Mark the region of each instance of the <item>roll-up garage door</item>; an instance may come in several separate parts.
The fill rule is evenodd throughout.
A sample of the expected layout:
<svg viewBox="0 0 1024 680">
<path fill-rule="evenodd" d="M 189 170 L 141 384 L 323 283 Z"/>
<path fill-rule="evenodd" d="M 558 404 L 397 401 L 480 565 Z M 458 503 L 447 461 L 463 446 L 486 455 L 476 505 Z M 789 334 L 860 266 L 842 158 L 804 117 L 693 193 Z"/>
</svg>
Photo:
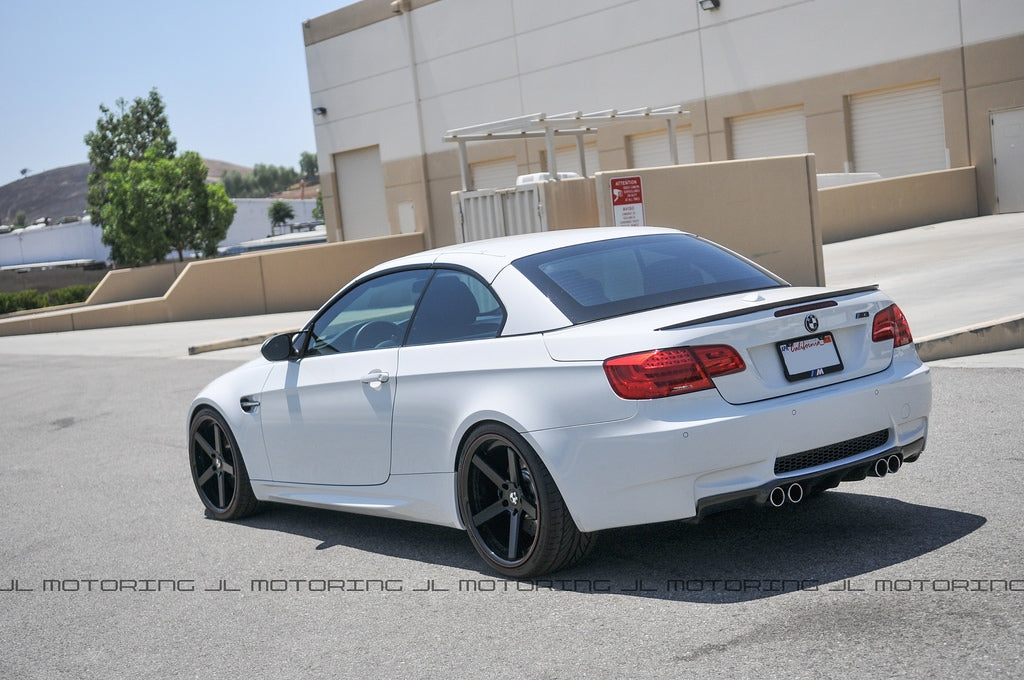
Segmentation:
<svg viewBox="0 0 1024 680">
<path fill-rule="evenodd" d="M 654 132 L 629 136 L 629 164 L 631 168 L 658 167 L 672 165 L 667 132 Z M 690 164 L 695 162 L 693 136 L 689 127 L 676 130 L 676 139 L 678 159 L 679 164 Z"/>
<path fill-rule="evenodd" d="M 858 172 L 877 172 L 886 178 L 945 169 L 948 165 L 941 89 L 938 82 L 917 86 L 851 96 L 849 100 L 854 170 Z"/>
<path fill-rule="evenodd" d="M 558 172 L 573 172 L 583 175 L 582 169 L 580 166 L 578 149 L 575 145 L 563 147 L 556 149 L 556 163 Z M 586 165 L 586 174 L 592 176 L 600 170 L 597 143 L 586 143 L 584 146 L 584 153 Z"/>
<path fill-rule="evenodd" d="M 802 107 L 794 107 L 761 114 L 732 118 L 730 122 L 733 159 L 756 158 L 808 153 L 808 148 L 805 118 Z"/>
<path fill-rule="evenodd" d="M 494 161 L 481 162 L 472 164 L 471 169 L 474 190 L 493 189 L 505 189 L 514 187 L 518 173 L 518 167 L 515 159 L 511 157 Z"/>
</svg>

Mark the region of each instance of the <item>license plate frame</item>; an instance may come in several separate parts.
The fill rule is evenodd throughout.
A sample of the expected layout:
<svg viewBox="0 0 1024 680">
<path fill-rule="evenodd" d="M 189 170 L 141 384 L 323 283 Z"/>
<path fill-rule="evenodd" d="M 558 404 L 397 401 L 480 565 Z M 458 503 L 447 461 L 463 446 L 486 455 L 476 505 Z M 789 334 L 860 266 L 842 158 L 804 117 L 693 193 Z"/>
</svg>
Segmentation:
<svg viewBox="0 0 1024 680">
<path fill-rule="evenodd" d="M 841 371 L 844 367 L 839 349 L 832 333 L 826 332 L 776 343 L 776 347 L 784 373 L 788 381 L 796 382 Z"/>
</svg>

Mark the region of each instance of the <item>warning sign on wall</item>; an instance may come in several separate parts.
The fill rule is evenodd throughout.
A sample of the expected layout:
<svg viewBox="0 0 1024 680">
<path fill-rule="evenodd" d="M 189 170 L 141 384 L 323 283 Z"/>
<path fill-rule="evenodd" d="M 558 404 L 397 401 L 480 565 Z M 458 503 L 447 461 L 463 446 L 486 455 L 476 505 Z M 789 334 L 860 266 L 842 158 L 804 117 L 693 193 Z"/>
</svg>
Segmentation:
<svg viewBox="0 0 1024 680">
<path fill-rule="evenodd" d="M 643 198 L 641 180 L 640 176 L 611 178 L 610 183 L 615 226 L 641 226 L 645 224 Z"/>
</svg>

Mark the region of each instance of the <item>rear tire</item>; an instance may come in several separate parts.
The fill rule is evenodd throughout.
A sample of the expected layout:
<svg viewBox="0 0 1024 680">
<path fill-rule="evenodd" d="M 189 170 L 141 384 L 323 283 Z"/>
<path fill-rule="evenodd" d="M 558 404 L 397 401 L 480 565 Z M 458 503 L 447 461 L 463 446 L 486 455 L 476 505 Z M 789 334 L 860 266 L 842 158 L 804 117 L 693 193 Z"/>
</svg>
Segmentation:
<svg viewBox="0 0 1024 680">
<path fill-rule="evenodd" d="M 199 496 L 211 517 L 222 520 L 238 520 L 254 513 L 259 509 L 259 504 L 253 492 L 242 456 L 233 434 L 220 414 L 208 407 L 199 411 L 192 421 L 189 437 L 189 455 L 192 477 Z"/>
<path fill-rule="evenodd" d="M 500 574 L 513 578 L 529 578 L 569 567 L 588 555 L 595 542 L 595 535 L 579 532 L 548 470 L 527 442 L 514 430 L 499 424 L 484 424 L 471 431 L 461 452 L 457 477 L 459 511 L 472 543 L 487 565 Z"/>
</svg>

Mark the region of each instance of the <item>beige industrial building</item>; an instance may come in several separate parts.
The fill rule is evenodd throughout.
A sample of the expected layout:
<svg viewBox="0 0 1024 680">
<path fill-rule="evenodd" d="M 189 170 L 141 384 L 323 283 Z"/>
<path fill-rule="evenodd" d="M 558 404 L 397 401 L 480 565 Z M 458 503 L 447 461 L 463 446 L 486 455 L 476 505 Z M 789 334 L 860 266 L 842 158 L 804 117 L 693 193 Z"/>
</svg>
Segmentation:
<svg viewBox="0 0 1024 680">
<path fill-rule="evenodd" d="M 441 0 L 363 0 L 307 22 L 303 28 L 329 243 L 197 262 L 110 272 L 84 304 L 0 318 L 0 336 L 314 309 L 353 276 L 376 263 L 424 248 L 503 234 L 583 226 L 645 223 L 691 230 L 746 255 L 797 285 L 826 285 L 822 245 L 920 225 L 1003 212 L 1024 212 L 1024 6 L 1020 0 Z M 1020 347 L 1020 323 L 1005 341 L 956 349 L 961 353 Z M 553 171 L 576 173 L 578 178 L 545 180 Z M 543 175 L 519 186 L 518 177 Z"/>
<path fill-rule="evenodd" d="M 831 224 L 872 203 L 885 203 L 870 219 L 895 226 L 908 202 L 923 209 L 953 193 L 957 198 L 948 218 L 1024 210 L 1024 7 L 1019 0 L 499 0 L 363 0 L 304 23 L 310 91 L 329 240 L 337 241 L 423 231 L 427 246 L 461 241 L 452 194 L 463 189 L 505 189 L 521 175 L 557 170 L 597 175 L 595 198 L 600 204 L 610 173 L 636 168 L 808 154 L 822 195 L 812 197 L 816 219 L 827 240 Z M 736 184 L 726 172 L 704 195 L 709 202 L 727 206 L 735 186 L 760 182 L 738 163 Z M 554 127 L 550 121 L 580 113 L 572 129 L 589 128 L 588 134 L 534 139 L 527 131 Z M 829 195 L 827 176 L 883 179 Z M 665 117 L 639 115 L 647 110 L 683 112 Z M 600 207 L 586 214 L 604 220 L 611 214 Z M 926 178 L 894 185 L 884 180 Z"/>
</svg>

